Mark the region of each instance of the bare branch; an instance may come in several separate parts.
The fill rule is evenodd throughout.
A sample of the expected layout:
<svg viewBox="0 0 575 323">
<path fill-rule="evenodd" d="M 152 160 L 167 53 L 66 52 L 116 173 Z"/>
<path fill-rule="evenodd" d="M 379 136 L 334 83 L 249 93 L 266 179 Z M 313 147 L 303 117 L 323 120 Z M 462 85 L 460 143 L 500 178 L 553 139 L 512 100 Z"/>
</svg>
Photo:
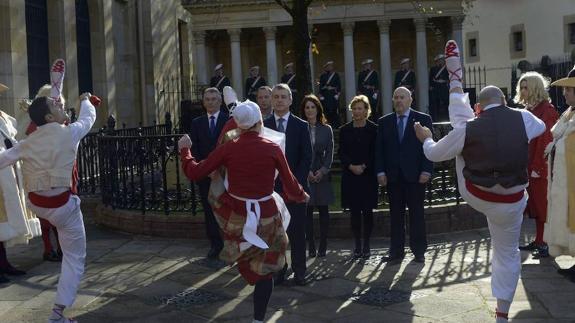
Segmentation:
<svg viewBox="0 0 575 323">
<path fill-rule="evenodd" d="M 294 13 L 293 14 L 293 9 L 289 7 L 286 0 L 275 0 L 275 2 L 285 10 L 293 17 Z"/>
</svg>

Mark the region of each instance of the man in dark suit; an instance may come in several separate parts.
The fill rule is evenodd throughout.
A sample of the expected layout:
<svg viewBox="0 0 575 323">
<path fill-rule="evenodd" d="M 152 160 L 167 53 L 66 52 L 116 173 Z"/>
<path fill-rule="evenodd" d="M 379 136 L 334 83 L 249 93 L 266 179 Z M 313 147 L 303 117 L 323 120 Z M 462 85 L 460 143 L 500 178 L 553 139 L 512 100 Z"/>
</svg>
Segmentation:
<svg viewBox="0 0 575 323">
<path fill-rule="evenodd" d="M 216 147 L 217 140 L 224 125 L 228 119 L 228 114 L 220 110 L 221 104 L 221 94 L 217 88 L 212 87 L 205 90 L 203 94 L 203 105 L 206 110 L 206 114 L 196 118 L 192 122 L 190 137 L 193 144 L 191 149 L 194 157 L 199 161 L 205 159 Z M 221 237 L 219 228 L 207 199 L 210 185 L 210 179 L 208 178 L 197 183 L 199 187 L 202 205 L 204 212 L 207 236 L 210 241 L 211 248 L 207 256 L 209 258 L 217 258 L 223 247 L 223 242 Z"/>
<path fill-rule="evenodd" d="M 334 61 L 329 61 L 324 64 L 324 73 L 321 73 L 319 87 L 319 98 L 326 112 L 327 117 L 332 128 L 335 129 L 339 128 L 340 124 L 339 115 L 339 98 L 341 91 L 341 85 L 340 78 L 337 72 L 334 71 Z"/>
<path fill-rule="evenodd" d="M 254 66 L 249 69 L 250 77 L 246 79 L 244 90 L 245 92 L 245 98 L 250 100 L 256 103 L 257 96 L 257 92 L 260 87 L 267 85 L 266 81 L 260 74 L 260 66 Z"/>
<path fill-rule="evenodd" d="M 432 121 L 429 115 L 414 110 L 410 108 L 412 102 L 411 93 L 406 87 L 399 87 L 394 91 L 393 98 L 394 111 L 378 120 L 378 129 L 376 143 L 376 163 L 375 168 L 380 186 L 386 186 L 390 203 L 391 225 L 391 240 L 388 261 L 392 263 L 400 263 L 405 255 L 404 249 L 405 241 L 405 206 L 409 208 L 409 226 L 410 248 L 415 257 L 415 262 L 425 263 L 424 255 L 427 247 L 424 213 L 425 186 L 430 179 L 433 168 L 433 164 L 424 155 L 421 142 L 417 139 L 414 129 L 414 123 L 418 122 L 432 129 Z"/>
<path fill-rule="evenodd" d="M 298 181 L 304 188 L 306 192 L 310 192 L 307 182 L 307 176 L 311 166 L 312 154 L 312 150 L 308 123 L 290 113 L 289 108 L 292 103 L 292 96 L 290 88 L 285 84 L 277 84 L 272 91 L 272 100 L 273 114 L 264 121 L 264 126 L 277 131 L 284 132 L 286 137 L 285 150 L 285 155 L 291 170 Z M 294 282 L 298 285 L 305 285 L 306 257 L 305 223 L 306 219 L 306 203 L 285 203 L 290 213 L 291 217 L 287 232 L 290 241 L 291 251 L 291 266 L 295 277 Z M 283 270 L 278 273 L 275 280 L 276 284 L 280 284 L 284 281 L 287 268 L 287 263 Z M 281 193 L 281 184 L 277 180 L 275 190 Z"/>
<path fill-rule="evenodd" d="M 362 94 L 369 98 L 372 111 L 375 117 L 379 115 L 378 103 L 379 91 L 379 78 L 378 74 L 372 67 L 373 59 L 367 59 L 362 62 L 363 70 L 359 73 L 357 83 L 357 90 L 358 94 Z"/>
</svg>

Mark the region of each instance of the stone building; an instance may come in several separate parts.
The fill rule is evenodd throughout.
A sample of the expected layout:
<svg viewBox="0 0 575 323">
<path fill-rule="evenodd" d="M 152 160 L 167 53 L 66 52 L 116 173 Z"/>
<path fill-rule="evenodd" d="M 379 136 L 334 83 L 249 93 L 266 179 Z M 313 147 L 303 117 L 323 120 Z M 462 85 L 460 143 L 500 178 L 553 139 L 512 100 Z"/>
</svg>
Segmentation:
<svg viewBox="0 0 575 323">
<path fill-rule="evenodd" d="M 64 94 L 68 100 L 67 108 L 77 106 L 78 93 L 89 91 L 100 96 L 104 101 L 98 112 L 97 125 L 103 125 L 110 114 L 116 117 L 118 125 L 137 126 L 139 122 L 147 126 L 154 121 L 163 122 L 164 111 L 170 111 L 174 117 L 178 114 L 179 100 L 169 100 L 168 92 L 182 92 L 185 82 L 189 87 L 191 59 L 190 48 L 191 16 L 177 0 L 0 0 L 0 82 L 11 88 L 0 97 L 0 108 L 12 115 L 21 116 L 22 112 L 17 107 L 17 102 L 24 98 L 33 97 L 40 86 L 49 82 L 49 70 L 51 62 L 57 58 L 64 58 L 68 64 L 64 87 Z M 179 88 L 165 91 L 163 81 L 168 78 L 178 81 Z"/>
<path fill-rule="evenodd" d="M 385 113 L 392 111 L 391 98 L 393 83 L 393 76 L 398 69 L 400 60 L 405 57 L 411 58 L 412 66 L 417 76 L 418 87 L 416 91 L 418 109 L 426 111 L 428 103 L 428 71 L 435 55 L 442 52 L 446 40 L 453 38 L 462 42 L 463 5 L 461 0 L 423 1 L 388 0 L 384 1 L 364 0 L 326 0 L 312 2 L 308 17 L 312 32 L 312 39 L 316 50 L 310 51 L 313 79 L 318 82 L 324 62 L 333 60 L 342 80 L 344 100 L 339 99 L 342 105 L 347 104 L 356 93 L 357 75 L 361 68 L 361 61 L 371 57 L 375 62 L 374 67 L 380 74 L 380 90 L 383 95 L 382 108 Z M 200 83 L 207 83 L 216 64 L 223 63 L 225 71 L 239 93 L 243 93 L 243 84 L 250 66 L 259 65 L 263 76 L 272 84 L 278 82 L 284 65 L 295 60 L 290 32 L 291 16 L 272 0 L 183 0 L 183 5 L 192 15 L 193 44 L 195 59 L 194 71 Z"/>
</svg>

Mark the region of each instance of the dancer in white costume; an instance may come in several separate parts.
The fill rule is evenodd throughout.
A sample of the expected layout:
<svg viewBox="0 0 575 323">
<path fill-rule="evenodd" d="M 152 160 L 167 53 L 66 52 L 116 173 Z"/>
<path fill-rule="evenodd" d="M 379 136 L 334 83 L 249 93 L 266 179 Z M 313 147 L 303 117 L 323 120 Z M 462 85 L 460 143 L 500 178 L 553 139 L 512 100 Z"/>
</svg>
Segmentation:
<svg viewBox="0 0 575 323">
<path fill-rule="evenodd" d="M 79 198 L 71 192 L 73 167 L 79 142 L 90 130 L 96 119 L 95 109 L 91 101 L 97 105 L 99 99 L 89 94 L 82 94 L 80 115 L 77 121 L 68 126 L 64 124 L 70 120 L 60 100 L 65 67 L 64 60 L 58 59 L 51 70 L 52 90 L 51 97 L 39 97 L 34 100 L 28 110 L 31 119 L 39 128 L 28 137 L 17 143 L 11 148 L 0 153 L 0 169 L 10 166 L 23 159 L 22 172 L 32 211 L 39 217 L 46 219 L 56 227 L 59 233 L 58 237 L 63 253 L 62 268 L 57 290 L 55 303 L 48 322 L 68 323 L 76 321 L 63 316 L 63 310 L 74 303 L 84 269 L 86 250 L 86 238 Z"/>
<path fill-rule="evenodd" d="M 470 105 L 468 95 L 462 91 L 462 69 L 457 44 L 453 41 L 448 41 L 445 48 L 446 63 L 450 76 L 450 99 L 449 110 L 450 120 L 453 130 L 438 142 L 433 141 L 430 129 L 415 124 L 416 134 L 423 143 L 424 154 L 431 161 L 438 162 L 455 158 L 459 192 L 469 205 L 486 216 L 490 232 L 493 251 L 492 270 L 492 294 L 497 299 L 496 322 L 507 322 L 508 313 L 520 275 L 521 262 L 518 244 L 523 214 L 527 200 L 525 189 L 528 183 L 527 165 L 529 140 L 540 135 L 545 129 L 544 123 L 526 110 L 517 110 L 506 107 L 504 95 L 499 88 L 490 85 L 482 90 L 479 95 L 481 115 L 476 118 Z"/>
<path fill-rule="evenodd" d="M 569 107 L 563 114 L 551 130 L 553 141 L 547 148 L 549 168 L 548 197 L 548 216 L 544 236 L 548 243 L 550 256 L 567 255 L 575 256 L 575 66 L 565 78 L 555 81 L 550 85 L 563 87 L 563 94 Z M 559 269 L 558 272 L 566 276 L 575 282 L 575 265 L 567 269 Z"/>
</svg>

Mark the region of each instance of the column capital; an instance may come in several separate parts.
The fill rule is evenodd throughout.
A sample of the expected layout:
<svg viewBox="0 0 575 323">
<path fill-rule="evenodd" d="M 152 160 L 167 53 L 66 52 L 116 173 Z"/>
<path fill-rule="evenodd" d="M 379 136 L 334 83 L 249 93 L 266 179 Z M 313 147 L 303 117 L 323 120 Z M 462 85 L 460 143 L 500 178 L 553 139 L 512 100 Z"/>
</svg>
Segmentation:
<svg viewBox="0 0 575 323">
<path fill-rule="evenodd" d="M 463 22 L 465 18 L 465 16 L 461 15 L 457 15 L 459 16 L 451 16 L 450 19 L 452 23 L 452 29 L 455 30 L 461 30 L 462 28 Z"/>
<path fill-rule="evenodd" d="M 342 22 L 341 24 L 343 31 L 344 36 L 354 35 L 353 34 L 353 32 L 355 23 L 353 22 Z"/>
<path fill-rule="evenodd" d="M 193 35 L 194 41 L 196 44 L 204 44 L 205 42 L 206 31 L 202 30 L 198 31 L 193 31 Z"/>
<path fill-rule="evenodd" d="M 277 28 L 274 26 L 270 26 L 266 27 L 263 27 L 263 32 L 264 30 L 266 40 L 275 40 L 276 38 L 276 34 Z"/>
<path fill-rule="evenodd" d="M 416 29 L 417 32 L 424 31 L 425 31 L 427 20 L 427 18 L 423 17 L 417 17 L 413 19 Z"/>
<path fill-rule="evenodd" d="M 237 28 L 233 28 L 235 29 L 228 29 L 227 32 L 228 33 L 230 37 L 230 41 L 235 42 L 239 42 L 240 40 L 241 29 Z"/>
<path fill-rule="evenodd" d="M 385 18 L 377 21 L 377 24 L 381 33 L 389 33 L 390 26 L 391 22 L 391 19 L 387 18 Z"/>
</svg>

